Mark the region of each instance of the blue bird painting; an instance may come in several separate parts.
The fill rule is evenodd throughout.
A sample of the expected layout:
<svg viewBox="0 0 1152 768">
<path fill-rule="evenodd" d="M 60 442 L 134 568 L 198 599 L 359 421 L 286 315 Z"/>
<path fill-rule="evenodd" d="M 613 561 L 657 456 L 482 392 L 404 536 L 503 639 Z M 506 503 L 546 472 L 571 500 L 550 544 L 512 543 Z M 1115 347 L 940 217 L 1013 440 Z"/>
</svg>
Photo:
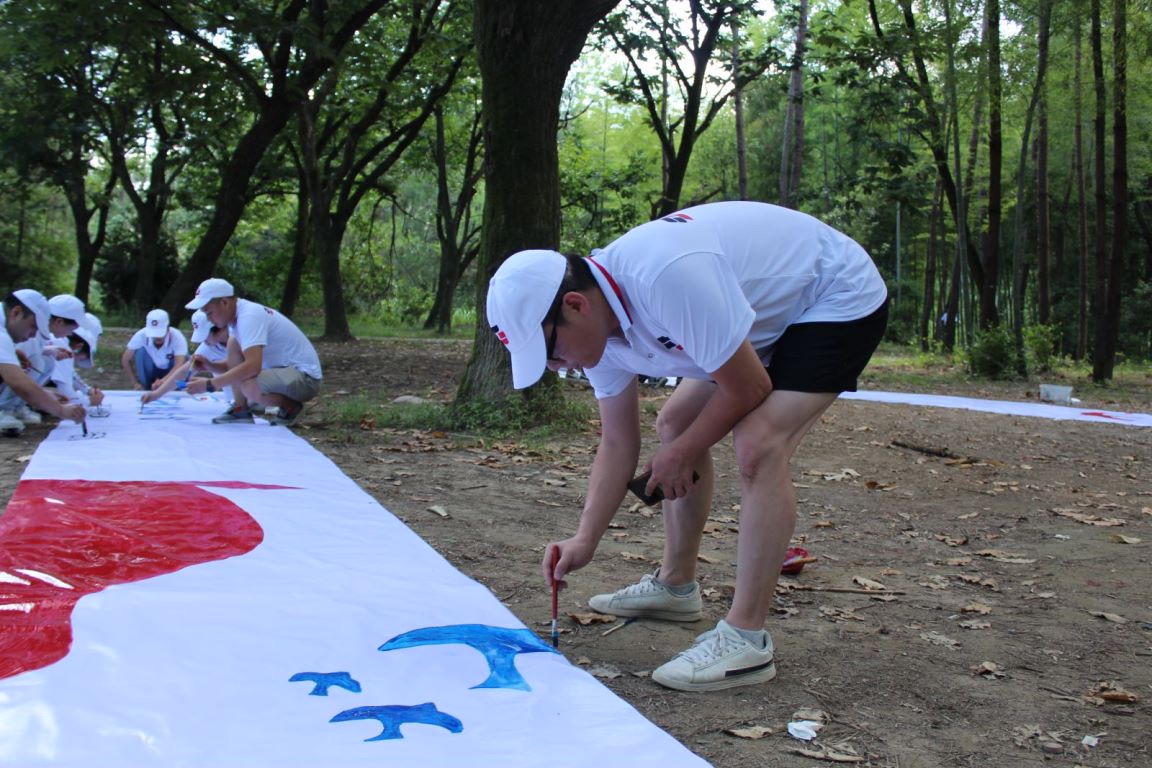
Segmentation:
<svg viewBox="0 0 1152 768">
<path fill-rule="evenodd" d="M 413 630 L 394 637 L 379 647 L 381 652 L 427 645 L 460 644 L 469 646 L 483 654 L 489 665 L 489 676 L 482 682 L 471 688 L 506 688 L 528 691 L 532 689 L 515 667 L 515 656 L 524 653 L 559 653 L 527 628 L 514 629 L 477 624 L 462 624 Z"/>
<path fill-rule="evenodd" d="M 315 683 L 314 688 L 310 691 L 310 695 L 321 696 L 327 696 L 330 687 L 335 686 L 345 689 L 353 693 L 360 693 L 362 689 L 360 683 L 351 677 L 350 673 L 341 671 L 328 673 L 310 672 L 303 672 L 295 674 L 290 678 L 289 682 L 305 681 Z"/>
<path fill-rule="evenodd" d="M 329 722 L 340 722 L 360 720 L 377 720 L 383 727 L 381 734 L 364 741 L 378 741 L 404 738 L 400 731 L 400 726 L 407 723 L 416 723 L 440 726 L 453 733 L 461 733 L 464 727 L 459 719 L 438 710 L 434 703 L 429 702 L 414 706 L 400 705 L 368 706 L 349 709 L 335 715 Z"/>
</svg>

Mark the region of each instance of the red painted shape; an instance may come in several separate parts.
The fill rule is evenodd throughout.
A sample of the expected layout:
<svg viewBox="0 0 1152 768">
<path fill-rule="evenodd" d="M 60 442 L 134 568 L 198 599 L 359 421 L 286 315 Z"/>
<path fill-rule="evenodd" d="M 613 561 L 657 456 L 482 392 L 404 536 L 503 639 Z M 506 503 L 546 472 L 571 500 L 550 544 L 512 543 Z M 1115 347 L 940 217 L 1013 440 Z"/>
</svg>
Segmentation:
<svg viewBox="0 0 1152 768">
<path fill-rule="evenodd" d="M 0 679 L 50 665 L 64 657 L 71 645 L 71 613 L 78 599 L 111 585 L 144 580 L 202 563 L 247 554 L 263 540 L 263 530 L 248 513 L 224 497 L 209 492 L 205 487 L 271 489 L 287 489 L 283 486 L 231 482 L 120 482 L 57 480 L 21 480 L 0 522 L 0 651 Z M 22 573 L 20 569 L 40 572 L 70 585 L 71 589 Z M 13 583 L 13 577 L 29 584 Z"/>
<path fill-rule="evenodd" d="M 1083 411 L 1081 415 L 1104 418 L 1122 421 L 1127 419 L 1111 414 L 1099 411 Z"/>
</svg>

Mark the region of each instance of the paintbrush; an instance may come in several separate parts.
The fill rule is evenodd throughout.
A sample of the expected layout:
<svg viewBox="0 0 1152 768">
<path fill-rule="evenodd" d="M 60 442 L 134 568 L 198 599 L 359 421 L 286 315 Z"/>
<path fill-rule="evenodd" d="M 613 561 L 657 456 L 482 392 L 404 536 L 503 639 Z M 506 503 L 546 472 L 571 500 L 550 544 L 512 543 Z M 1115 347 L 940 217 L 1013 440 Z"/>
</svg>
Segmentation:
<svg viewBox="0 0 1152 768">
<path fill-rule="evenodd" d="M 551 565 L 552 570 L 551 599 L 551 641 L 554 649 L 558 649 L 559 636 L 558 625 L 558 583 L 555 578 L 555 570 L 559 557 L 559 549 L 554 547 Z"/>
<path fill-rule="evenodd" d="M 83 437 L 87 438 L 88 436 L 88 432 L 86 424 L 86 421 L 82 421 L 81 424 Z"/>
</svg>

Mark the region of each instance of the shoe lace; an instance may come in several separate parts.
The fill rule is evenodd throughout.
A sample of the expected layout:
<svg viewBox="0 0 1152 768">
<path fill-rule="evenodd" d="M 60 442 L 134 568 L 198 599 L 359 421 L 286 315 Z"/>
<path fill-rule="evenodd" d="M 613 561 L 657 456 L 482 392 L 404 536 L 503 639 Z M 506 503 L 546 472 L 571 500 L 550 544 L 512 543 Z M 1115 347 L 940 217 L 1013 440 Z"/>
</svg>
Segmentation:
<svg viewBox="0 0 1152 768">
<path fill-rule="evenodd" d="M 636 596 L 661 591 L 665 589 L 658 583 L 653 575 L 649 574 L 642 577 L 640 582 L 628 586 L 620 590 L 619 594 L 623 596 Z"/>
<path fill-rule="evenodd" d="M 741 642 L 725 633 L 715 630 L 702 634 L 692 647 L 680 653 L 681 656 L 694 665 L 700 665 L 709 663 L 726 655 L 730 651 L 738 648 Z"/>
</svg>

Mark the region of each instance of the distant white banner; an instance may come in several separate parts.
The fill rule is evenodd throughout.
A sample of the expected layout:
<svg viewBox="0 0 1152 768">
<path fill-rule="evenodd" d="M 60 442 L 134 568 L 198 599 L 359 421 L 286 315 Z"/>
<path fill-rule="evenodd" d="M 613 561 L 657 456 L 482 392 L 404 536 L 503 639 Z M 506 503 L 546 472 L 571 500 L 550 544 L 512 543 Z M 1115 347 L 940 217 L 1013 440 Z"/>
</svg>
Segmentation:
<svg viewBox="0 0 1152 768">
<path fill-rule="evenodd" d="M 1009 415 L 1092 422 L 1142 427 L 1152 427 L 1152 415 L 1140 413 L 1131 413 L 1053 404 L 992 400 L 963 397 L 897 392 L 860 391 L 842 393 L 841 399 L 961 409 Z"/>
<path fill-rule="evenodd" d="M 287 429 L 263 425 L 211 425 L 210 418 L 225 409 L 223 402 L 172 395 L 141 410 L 133 393 L 109 393 L 110 417 L 89 420 L 87 437 L 71 422 L 57 427 L 36 451 L 0 523 L 0 766 L 150 766 L 548 766 L 574 765 L 699 766 L 707 764 L 528 629 L 484 587 L 463 575 L 307 443 Z"/>
</svg>

